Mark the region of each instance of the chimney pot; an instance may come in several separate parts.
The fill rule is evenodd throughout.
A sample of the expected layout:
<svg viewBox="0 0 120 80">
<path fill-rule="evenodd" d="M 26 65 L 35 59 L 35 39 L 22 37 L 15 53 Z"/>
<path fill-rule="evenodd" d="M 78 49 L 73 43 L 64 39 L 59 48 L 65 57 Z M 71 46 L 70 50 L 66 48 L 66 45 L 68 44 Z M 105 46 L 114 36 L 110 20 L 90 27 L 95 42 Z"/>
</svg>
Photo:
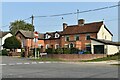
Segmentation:
<svg viewBox="0 0 120 80">
<path fill-rule="evenodd" d="M 64 31 L 67 27 L 67 23 L 63 23 L 63 29 Z"/>
<path fill-rule="evenodd" d="M 83 26 L 85 22 L 85 20 L 83 19 L 79 19 L 78 22 L 78 26 Z"/>
</svg>

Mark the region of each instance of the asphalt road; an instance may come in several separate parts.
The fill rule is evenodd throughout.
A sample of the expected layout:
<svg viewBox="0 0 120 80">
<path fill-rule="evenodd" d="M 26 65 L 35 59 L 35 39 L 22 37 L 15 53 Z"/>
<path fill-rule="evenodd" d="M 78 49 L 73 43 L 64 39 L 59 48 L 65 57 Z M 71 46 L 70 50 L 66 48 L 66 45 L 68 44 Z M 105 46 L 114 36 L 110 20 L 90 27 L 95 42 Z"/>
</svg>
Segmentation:
<svg viewBox="0 0 120 80">
<path fill-rule="evenodd" d="M 103 63 L 96 64 L 94 63 L 51 63 L 49 62 L 45 63 L 39 62 L 35 62 L 25 59 L 16 58 L 8 57 L 3 57 L 2 60 L 2 65 L 1 63 L 2 69 L 2 77 L 5 78 L 118 78 L 118 66 L 115 66 Z"/>
</svg>

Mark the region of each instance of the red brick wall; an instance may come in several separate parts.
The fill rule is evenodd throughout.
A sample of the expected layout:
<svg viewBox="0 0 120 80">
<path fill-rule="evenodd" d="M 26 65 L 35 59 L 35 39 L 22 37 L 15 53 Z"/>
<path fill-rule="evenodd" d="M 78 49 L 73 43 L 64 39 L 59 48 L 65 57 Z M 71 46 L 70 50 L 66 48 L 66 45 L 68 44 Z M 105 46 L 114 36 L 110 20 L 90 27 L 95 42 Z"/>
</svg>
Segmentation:
<svg viewBox="0 0 120 80">
<path fill-rule="evenodd" d="M 45 42 L 44 49 L 48 43 L 49 44 L 49 48 L 50 46 L 50 49 L 52 44 L 54 49 L 55 48 L 55 44 L 59 44 L 60 46 L 60 39 L 56 39 L 52 40 L 47 40 L 43 41 Z"/>
<path fill-rule="evenodd" d="M 90 40 L 86 40 L 86 34 L 78 34 L 80 35 L 79 38 L 81 40 L 79 40 L 81 43 L 81 49 L 84 50 L 85 48 L 85 43 L 91 43 L 91 41 Z M 64 47 L 64 44 L 68 44 L 72 43 L 68 41 L 65 41 L 65 36 L 64 36 L 60 38 L 61 40 L 61 46 Z M 76 42 L 74 40 L 74 35 L 69 35 L 70 37 L 70 41 L 73 41 L 71 42 L 75 44 Z M 98 33 L 91 33 L 90 36 L 92 38 L 96 38 L 97 34 Z"/>
<path fill-rule="evenodd" d="M 48 54 L 48 57 L 51 58 L 58 58 L 64 60 L 89 60 L 98 58 L 102 58 L 108 56 L 105 54 Z"/>
<path fill-rule="evenodd" d="M 91 43 L 90 40 L 86 40 L 86 34 L 79 34 L 80 36 L 80 40 L 76 42 L 74 39 L 75 34 L 73 35 L 69 35 L 70 37 L 70 41 L 65 41 L 65 36 L 61 36 L 60 39 L 48 40 L 43 41 L 45 42 L 44 49 L 46 46 L 46 44 L 49 44 L 50 48 L 52 44 L 54 49 L 55 48 L 55 44 L 59 44 L 61 46 L 59 47 L 64 47 L 65 44 L 71 44 L 69 43 L 77 44 L 78 43 L 80 45 L 79 48 L 80 49 L 84 50 L 85 48 L 85 43 Z M 97 34 L 98 33 L 92 33 L 89 35 L 93 38 L 96 38 Z M 77 47 L 78 49 L 78 46 Z"/>
</svg>

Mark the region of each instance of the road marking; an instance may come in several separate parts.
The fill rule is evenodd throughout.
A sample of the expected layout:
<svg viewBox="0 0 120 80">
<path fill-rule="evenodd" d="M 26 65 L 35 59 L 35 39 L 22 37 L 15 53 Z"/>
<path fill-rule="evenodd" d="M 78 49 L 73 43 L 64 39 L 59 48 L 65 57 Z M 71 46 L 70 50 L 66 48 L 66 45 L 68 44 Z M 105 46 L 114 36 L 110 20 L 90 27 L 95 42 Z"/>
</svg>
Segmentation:
<svg viewBox="0 0 120 80">
<path fill-rule="evenodd" d="M 20 65 L 18 64 L 24 64 L 22 63 L 16 63 L 16 64 Z"/>
<path fill-rule="evenodd" d="M 29 63 L 23 63 L 26 64 L 31 64 Z"/>
<path fill-rule="evenodd" d="M 8 65 L 6 64 L 0 64 L 1 65 Z"/>
<path fill-rule="evenodd" d="M 43 62 L 37 62 L 40 63 L 45 63 Z"/>
<path fill-rule="evenodd" d="M 13 63 L 9 63 L 9 65 L 16 65 Z"/>
<path fill-rule="evenodd" d="M 32 62 L 32 64 L 37 64 L 37 62 Z"/>
<path fill-rule="evenodd" d="M 47 63 L 52 63 L 50 62 L 44 62 Z"/>
</svg>

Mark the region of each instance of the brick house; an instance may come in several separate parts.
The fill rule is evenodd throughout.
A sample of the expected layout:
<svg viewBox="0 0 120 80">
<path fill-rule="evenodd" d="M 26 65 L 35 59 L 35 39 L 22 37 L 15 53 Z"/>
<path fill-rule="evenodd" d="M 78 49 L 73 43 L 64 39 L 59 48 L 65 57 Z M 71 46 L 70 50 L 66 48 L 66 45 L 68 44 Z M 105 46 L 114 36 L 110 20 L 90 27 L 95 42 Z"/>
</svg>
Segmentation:
<svg viewBox="0 0 120 80">
<path fill-rule="evenodd" d="M 78 19 L 78 24 L 76 25 L 68 25 L 65 23 L 63 23 L 63 31 L 49 32 L 45 33 L 44 35 L 44 39 L 38 39 L 40 40 L 44 40 L 44 47 L 45 49 L 50 48 L 55 48 L 55 49 L 60 47 L 64 48 L 63 47 L 69 48 L 73 47 L 77 48 L 81 50 L 84 50 L 91 51 L 91 42 L 90 38 L 101 39 L 109 40 L 112 41 L 113 34 L 108 30 L 103 22 L 103 21 L 89 23 L 85 23 L 85 20 L 84 19 L 80 19 L 79 21 Z"/>
<path fill-rule="evenodd" d="M 21 44 L 21 47 L 25 49 L 25 56 L 28 56 L 29 54 L 30 49 L 36 48 L 40 45 L 37 44 L 41 43 L 44 44 L 44 42 L 45 41 L 41 40 L 38 41 L 38 39 L 36 43 L 35 45 L 34 36 L 34 32 L 30 31 L 21 30 L 17 31 L 16 35 L 15 33 L 16 38 L 20 40 Z M 41 38 L 42 36 L 43 35 L 39 33 L 39 34 L 38 38 L 39 38 L 43 39 Z"/>
<path fill-rule="evenodd" d="M 30 31 L 27 31 L 21 30 L 16 33 L 16 37 L 21 40 L 21 46 L 25 48 L 26 50 L 26 55 L 30 54 L 28 53 L 30 49 L 31 48 L 35 48 L 33 47 L 39 48 L 37 47 L 42 48 L 42 52 L 46 51 L 45 50 L 45 49 L 52 48 L 56 49 L 59 48 L 73 48 L 71 47 L 77 48 L 81 50 L 86 50 L 91 52 L 94 53 L 92 48 L 94 47 L 90 45 L 93 45 L 94 44 L 92 40 L 91 41 L 91 37 L 92 39 L 96 39 L 103 40 L 112 41 L 113 34 L 108 30 L 103 21 L 89 23 L 85 23 L 85 20 L 84 19 L 80 19 L 79 21 L 78 19 L 78 24 L 76 25 L 68 25 L 65 23 L 63 23 L 63 29 L 62 31 L 48 32 L 47 32 L 43 34 L 39 33 L 39 36 L 37 41 L 35 45 L 34 39 L 34 35 L 33 35 L 34 33 Z M 99 47 L 101 46 L 97 47 L 97 48 L 101 48 Z"/>
</svg>

